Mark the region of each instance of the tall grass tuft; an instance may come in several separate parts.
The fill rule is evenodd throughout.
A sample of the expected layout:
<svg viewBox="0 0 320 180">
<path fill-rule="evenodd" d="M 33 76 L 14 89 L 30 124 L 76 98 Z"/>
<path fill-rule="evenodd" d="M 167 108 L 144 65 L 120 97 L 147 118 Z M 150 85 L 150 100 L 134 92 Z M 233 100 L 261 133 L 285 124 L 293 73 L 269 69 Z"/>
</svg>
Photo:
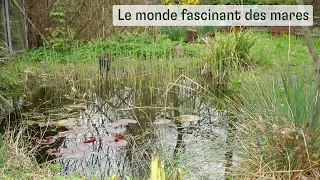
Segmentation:
<svg viewBox="0 0 320 180">
<path fill-rule="evenodd" d="M 226 88 L 229 82 L 232 75 L 239 70 L 248 67 L 251 63 L 250 49 L 254 45 L 255 41 L 251 36 L 251 32 L 243 32 L 234 30 L 231 34 L 218 33 L 215 38 L 211 40 L 207 47 L 207 62 L 211 68 L 210 70 L 213 76 L 213 81 L 216 85 L 221 86 Z"/>
<path fill-rule="evenodd" d="M 24 137 L 26 129 L 24 128 L 17 128 L 10 131 L 6 131 L 4 135 L 1 136 L 0 145 L 0 173 L 1 179 L 34 179 L 36 180 L 52 178 L 53 177 L 53 173 L 50 168 L 43 168 L 38 165 L 35 159 L 31 154 L 35 151 L 34 147 L 30 152 L 30 143 L 26 142 Z"/>
<path fill-rule="evenodd" d="M 282 74 L 282 78 L 267 80 L 265 79 L 255 80 L 255 85 L 250 84 L 245 86 L 240 98 L 243 105 L 238 112 L 239 118 L 238 130 L 239 130 L 238 140 L 242 145 L 242 162 L 239 164 L 240 174 L 246 178 L 260 177 L 276 179 L 299 179 L 303 178 L 320 179 L 320 132 L 318 128 L 320 121 L 320 111 L 319 92 L 311 85 L 314 83 L 310 77 L 308 80 Z"/>
</svg>

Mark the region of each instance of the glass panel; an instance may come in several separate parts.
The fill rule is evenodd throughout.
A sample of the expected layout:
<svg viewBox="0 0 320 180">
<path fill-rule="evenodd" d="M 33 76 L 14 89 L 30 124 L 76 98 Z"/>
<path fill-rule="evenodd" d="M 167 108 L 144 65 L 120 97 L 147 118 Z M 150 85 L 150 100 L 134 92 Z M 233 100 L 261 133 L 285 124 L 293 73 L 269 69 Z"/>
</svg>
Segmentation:
<svg viewBox="0 0 320 180">
<path fill-rule="evenodd" d="M 5 28 L 5 24 L 4 9 L 3 9 L 4 7 L 2 3 L 4 2 L 1 0 L 0 1 L 0 24 L 1 22 L 0 27 L 0 57 L 2 57 L 8 54 L 9 54 L 9 50 L 6 42 Z"/>
<path fill-rule="evenodd" d="M 10 1 L 8 2 L 10 25 L 11 37 L 12 43 L 12 47 L 13 51 L 19 51 L 25 49 L 26 49 L 26 39 L 25 34 L 24 17 L 23 15 L 17 7 Z M 17 1 L 20 2 L 20 7 L 23 7 L 21 1 Z"/>
</svg>

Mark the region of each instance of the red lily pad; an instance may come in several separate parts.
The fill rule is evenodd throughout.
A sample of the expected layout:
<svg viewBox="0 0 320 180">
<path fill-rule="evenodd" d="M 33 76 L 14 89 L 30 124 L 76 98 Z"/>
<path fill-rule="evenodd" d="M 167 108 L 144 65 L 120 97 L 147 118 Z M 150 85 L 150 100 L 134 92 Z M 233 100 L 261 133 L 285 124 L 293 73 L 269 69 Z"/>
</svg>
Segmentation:
<svg viewBox="0 0 320 180">
<path fill-rule="evenodd" d="M 122 134 L 116 134 L 115 139 L 114 138 L 115 142 L 117 142 L 121 140 L 126 140 L 125 136 Z"/>
<path fill-rule="evenodd" d="M 44 145 L 46 145 L 54 143 L 56 139 L 52 136 L 48 137 L 47 137 L 40 139 L 41 138 L 36 138 L 36 142 L 39 144 Z"/>
<path fill-rule="evenodd" d="M 61 155 L 60 149 L 48 149 L 47 152 L 47 154 L 52 155 Z"/>
<path fill-rule="evenodd" d="M 96 137 L 92 137 L 94 136 L 86 138 L 83 142 L 86 143 L 91 143 L 95 141 L 96 141 Z"/>
</svg>

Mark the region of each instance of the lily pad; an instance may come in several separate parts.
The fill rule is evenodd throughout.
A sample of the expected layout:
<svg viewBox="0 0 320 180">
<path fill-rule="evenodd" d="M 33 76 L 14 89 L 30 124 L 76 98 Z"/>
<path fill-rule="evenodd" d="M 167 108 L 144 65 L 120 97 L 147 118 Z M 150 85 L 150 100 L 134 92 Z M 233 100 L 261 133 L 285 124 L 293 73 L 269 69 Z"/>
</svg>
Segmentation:
<svg viewBox="0 0 320 180">
<path fill-rule="evenodd" d="M 60 126 L 76 126 L 78 122 L 77 121 L 75 118 L 66 118 L 68 119 L 64 119 L 57 121 L 57 124 L 55 125 Z"/>
<path fill-rule="evenodd" d="M 85 153 L 80 151 L 79 152 L 75 152 L 71 153 L 67 152 L 69 153 L 63 153 L 62 152 L 61 157 L 66 158 L 75 159 L 79 160 L 77 159 L 82 159 L 85 155 Z"/>
<path fill-rule="evenodd" d="M 55 137 L 51 136 L 50 137 L 46 137 L 41 139 L 37 138 L 36 141 L 38 144 L 45 145 L 52 144 L 56 141 Z"/>
<path fill-rule="evenodd" d="M 137 121 L 133 119 L 121 119 L 117 121 L 119 122 L 118 123 L 125 125 L 132 124 L 138 123 L 137 122 Z"/>
<path fill-rule="evenodd" d="M 89 146 L 85 144 L 80 144 L 76 146 L 71 146 L 64 148 L 54 149 L 50 149 L 46 152 L 50 155 L 61 155 L 61 157 L 65 158 L 80 159 L 85 156 L 86 153 L 91 153 L 90 150 L 90 146 Z"/>
<path fill-rule="evenodd" d="M 75 104 L 65 105 L 64 108 L 69 112 L 70 112 L 85 111 L 86 107 L 87 106 L 83 103 L 79 103 L 81 104 Z"/>
<path fill-rule="evenodd" d="M 102 140 L 106 142 L 111 142 L 115 140 L 115 138 L 110 136 L 106 136 L 102 137 Z"/>
<path fill-rule="evenodd" d="M 96 141 L 96 137 L 92 136 L 93 137 L 89 137 L 84 140 L 83 143 L 91 143 L 95 141 Z"/>
<path fill-rule="evenodd" d="M 117 133 L 115 134 L 124 133 L 126 130 L 126 128 L 117 128 L 107 127 L 106 130 L 107 132 L 112 133 Z"/>
<path fill-rule="evenodd" d="M 106 145 L 110 147 L 115 148 L 125 147 L 128 143 L 126 140 L 120 140 L 116 142 L 107 142 Z"/>
<path fill-rule="evenodd" d="M 171 123 L 171 120 L 167 119 L 156 119 L 153 123 L 153 124 L 158 125 L 168 124 Z"/>
<path fill-rule="evenodd" d="M 121 140 L 126 140 L 125 136 L 123 135 L 125 134 L 116 134 L 115 139 L 114 137 L 115 141 L 116 142 L 117 142 Z"/>
<path fill-rule="evenodd" d="M 193 115 L 182 115 L 175 118 L 175 120 L 179 121 L 188 122 L 199 121 L 200 119 L 200 117 Z"/>
<path fill-rule="evenodd" d="M 40 122 L 38 125 L 41 127 L 53 126 L 57 125 L 57 122 L 53 121 L 48 121 L 50 122 Z"/>
<path fill-rule="evenodd" d="M 47 152 L 49 155 L 61 155 L 60 149 L 48 149 Z"/>
<path fill-rule="evenodd" d="M 82 126 L 73 126 L 69 129 L 76 131 L 77 134 L 84 134 L 89 132 L 89 131 L 86 127 Z"/>
<path fill-rule="evenodd" d="M 88 152 L 90 148 L 91 147 L 85 144 L 80 144 L 76 146 L 69 146 L 65 148 L 61 148 L 61 152 L 64 153 L 71 153 L 79 151 L 86 152 Z"/>
<path fill-rule="evenodd" d="M 59 132 L 58 135 L 58 137 L 61 137 L 72 138 L 76 137 L 77 134 L 75 130 L 69 130 L 67 131 Z"/>
<path fill-rule="evenodd" d="M 126 125 L 128 124 L 117 123 L 119 122 L 115 122 L 111 123 L 107 123 L 106 126 L 109 127 L 116 128 L 122 125 Z"/>
</svg>

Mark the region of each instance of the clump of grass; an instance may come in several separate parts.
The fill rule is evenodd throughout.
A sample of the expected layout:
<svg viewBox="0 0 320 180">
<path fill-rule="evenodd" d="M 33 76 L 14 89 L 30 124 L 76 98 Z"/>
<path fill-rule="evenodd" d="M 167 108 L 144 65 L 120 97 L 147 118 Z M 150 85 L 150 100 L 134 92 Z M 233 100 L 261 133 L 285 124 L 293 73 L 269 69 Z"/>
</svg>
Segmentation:
<svg viewBox="0 0 320 180">
<path fill-rule="evenodd" d="M 245 68 L 249 67 L 252 63 L 252 59 L 250 55 L 250 48 L 254 45 L 255 41 L 251 36 L 251 32 L 243 32 L 234 30 L 231 34 L 222 34 L 218 33 L 215 38 L 210 41 L 207 48 L 207 62 L 211 68 L 209 71 L 213 74 L 213 81 L 218 87 L 221 86 L 226 89 L 232 75 L 239 70 Z"/>
<path fill-rule="evenodd" d="M 277 179 L 298 179 L 305 178 L 316 179 L 320 178 L 320 131 L 318 130 L 320 122 L 320 109 L 319 92 L 313 88 L 311 77 L 308 81 L 302 78 L 298 78 L 284 75 L 276 80 L 256 80 L 254 85 L 246 85 L 240 99 L 242 100 L 243 106 L 238 112 L 239 120 L 238 128 L 240 133 L 239 140 L 242 144 L 243 150 L 243 158 L 239 166 L 241 174 L 246 178 L 261 177 Z"/>
<path fill-rule="evenodd" d="M 45 179 L 52 178 L 53 174 L 50 168 L 46 168 L 40 167 L 37 163 L 35 159 L 31 154 L 35 152 L 35 148 L 30 150 L 30 145 L 23 137 L 25 134 L 25 128 L 17 128 L 13 130 L 7 131 L 2 135 L 0 143 L 0 172 L 2 179 Z"/>
</svg>

